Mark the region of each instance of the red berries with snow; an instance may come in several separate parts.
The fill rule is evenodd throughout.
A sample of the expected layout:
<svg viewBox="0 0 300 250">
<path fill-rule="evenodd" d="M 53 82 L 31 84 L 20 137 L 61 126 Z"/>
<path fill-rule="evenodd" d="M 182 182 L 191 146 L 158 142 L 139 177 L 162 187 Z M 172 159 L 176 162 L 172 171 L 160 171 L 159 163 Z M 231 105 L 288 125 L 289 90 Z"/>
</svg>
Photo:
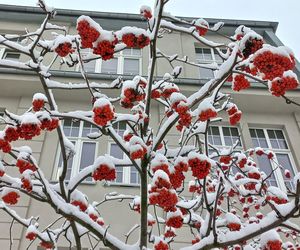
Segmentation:
<svg viewBox="0 0 300 250">
<path fill-rule="evenodd" d="M 95 123 L 101 126 L 106 126 L 108 122 L 112 120 L 114 117 L 114 109 L 112 105 L 108 99 L 104 98 L 100 98 L 96 100 L 93 107 L 93 119 Z"/>
<path fill-rule="evenodd" d="M 250 83 L 246 78 L 244 75 L 234 74 L 233 79 L 233 83 L 232 88 L 234 91 L 238 91 L 249 88 L 250 87 Z"/>
<path fill-rule="evenodd" d="M 162 240 L 160 241 L 155 243 L 154 246 L 154 250 L 169 250 L 168 244 Z"/>
<path fill-rule="evenodd" d="M 34 94 L 32 102 L 32 106 L 34 111 L 36 112 L 41 110 L 44 106 L 47 101 L 47 99 L 45 95 L 41 93 L 38 93 Z"/>
<path fill-rule="evenodd" d="M 92 174 L 93 179 L 96 181 L 106 180 L 107 181 L 112 181 L 116 179 L 116 171 L 113 162 L 103 156 L 100 156 L 95 160 L 94 165 L 95 169 L 93 173 Z"/>
<path fill-rule="evenodd" d="M 128 48 L 144 48 L 144 47 L 149 45 L 150 43 L 150 39 L 147 33 L 144 29 L 133 27 L 123 27 L 120 32 L 119 36 L 121 36 L 122 42 L 126 44 Z"/>
<path fill-rule="evenodd" d="M 142 5 L 144 6 L 141 6 L 140 10 L 140 14 L 144 16 L 143 17 L 147 19 L 151 19 L 152 17 L 152 11 L 150 7 L 148 6 Z"/>
<path fill-rule="evenodd" d="M 295 61 L 294 57 L 291 53 L 288 48 L 284 47 L 277 47 L 277 48 L 269 46 L 264 46 L 264 48 L 258 51 L 255 55 L 253 62 L 254 67 L 262 74 L 263 79 L 268 80 L 272 80 L 277 77 L 281 77 L 285 71 L 292 70 L 295 66 Z"/>
<path fill-rule="evenodd" d="M 208 22 L 205 20 L 201 18 L 199 19 L 197 19 L 195 23 L 195 26 L 197 31 L 200 36 L 205 36 L 208 30 L 209 26 Z"/>
<path fill-rule="evenodd" d="M 84 194 L 77 190 L 74 190 L 76 191 L 72 193 L 71 198 L 71 203 L 72 205 L 77 207 L 83 212 L 87 210 L 88 206 L 88 204 L 86 196 Z"/>
<path fill-rule="evenodd" d="M 5 133 L 4 131 L 0 131 L 0 150 L 1 150 L 5 153 L 9 153 L 11 150 L 11 146 L 9 142 L 5 140 Z"/>
<path fill-rule="evenodd" d="M 1 197 L 3 201 L 4 202 L 9 205 L 13 205 L 17 204 L 20 197 L 19 192 L 15 190 L 7 188 L 5 188 L 2 190 Z"/>
<path fill-rule="evenodd" d="M 286 91 L 295 89 L 297 88 L 299 84 L 296 74 L 291 71 L 287 71 L 285 72 L 284 72 L 282 77 L 278 77 L 273 80 L 274 81 L 269 82 L 269 89 L 274 96 L 280 96 L 284 95 Z"/>
<path fill-rule="evenodd" d="M 145 97 L 145 93 L 144 89 L 147 81 L 139 76 L 136 76 L 132 81 L 130 80 L 124 82 L 123 85 L 121 94 L 121 98 L 120 102 L 123 107 L 126 108 L 132 108 L 135 104 L 135 102 L 142 101 Z"/>
<path fill-rule="evenodd" d="M 25 238 L 31 241 L 34 241 L 32 240 L 36 239 L 37 236 L 36 233 L 32 232 L 28 232 L 25 237 L 27 237 Z"/>
<path fill-rule="evenodd" d="M 36 171 L 37 169 L 35 165 L 26 160 L 22 159 L 22 157 L 19 157 L 16 163 L 16 167 L 18 167 L 21 174 L 27 170 Z"/>
<path fill-rule="evenodd" d="M 232 126 L 236 125 L 240 120 L 242 115 L 242 112 L 239 110 L 238 109 L 236 105 L 231 103 L 228 108 L 227 111 L 227 112 L 229 116 L 229 121 Z"/>
<path fill-rule="evenodd" d="M 9 125 L 7 126 L 6 127 L 4 131 L 5 134 L 4 139 L 5 140 L 8 142 L 10 142 L 18 140 L 20 135 L 19 136 L 19 131 L 17 127 Z"/>
<path fill-rule="evenodd" d="M 108 60 L 113 58 L 115 46 L 117 42 L 116 40 L 111 41 L 109 40 L 102 40 L 97 42 L 95 47 L 93 49 L 93 53 L 99 55 L 100 55 L 103 60 Z"/>
<path fill-rule="evenodd" d="M 134 136 L 130 139 L 129 143 L 130 147 L 130 157 L 133 159 L 143 159 L 147 152 L 147 148 L 145 144 L 142 139 L 136 136 Z"/>
<path fill-rule="evenodd" d="M 247 58 L 263 47 L 264 42 L 262 38 L 258 37 L 252 38 L 251 35 L 248 39 L 248 37 L 244 37 L 247 38 L 247 41 L 245 42 L 243 51 L 242 51 L 244 58 Z M 256 33 L 255 35 L 257 35 Z"/>
<path fill-rule="evenodd" d="M 48 241 L 41 241 L 40 244 L 41 247 L 45 249 L 53 249 L 54 246 L 52 242 Z"/>
<path fill-rule="evenodd" d="M 264 233 L 260 236 L 260 241 L 261 249 L 266 250 L 279 250 L 283 249 L 282 246 L 282 242 L 278 233 L 274 230 L 271 230 Z"/>
<path fill-rule="evenodd" d="M 26 139 L 24 140 L 29 140 L 36 136 L 40 135 L 41 130 L 40 126 L 40 122 L 37 118 L 33 113 L 25 113 L 22 117 L 20 128 L 20 132 L 19 133 L 21 138 Z"/>
<path fill-rule="evenodd" d="M 207 157 L 205 155 L 196 153 L 194 152 L 190 152 L 188 156 L 188 163 L 191 168 L 193 176 L 199 179 L 203 179 L 209 174 L 212 164 L 212 160 L 211 160 Z"/>
<path fill-rule="evenodd" d="M 168 212 L 167 214 L 166 225 L 169 227 L 177 228 L 181 228 L 183 224 L 183 222 L 182 213 L 178 209 L 174 212 Z"/>
<path fill-rule="evenodd" d="M 204 122 L 212 118 L 213 118 L 217 117 L 217 113 L 216 110 L 212 104 L 211 100 L 208 98 L 206 99 L 205 99 L 200 103 L 196 112 L 198 113 L 198 119 L 203 122 Z"/>
<path fill-rule="evenodd" d="M 91 48 L 93 47 L 93 43 L 97 40 L 100 35 L 100 31 L 101 29 L 100 25 L 99 25 L 90 18 L 86 16 L 82 16 L 78 18 L 77 25 L 77 31 L 81 38 L 81 44 L 82 48 Z"/>
</svg>

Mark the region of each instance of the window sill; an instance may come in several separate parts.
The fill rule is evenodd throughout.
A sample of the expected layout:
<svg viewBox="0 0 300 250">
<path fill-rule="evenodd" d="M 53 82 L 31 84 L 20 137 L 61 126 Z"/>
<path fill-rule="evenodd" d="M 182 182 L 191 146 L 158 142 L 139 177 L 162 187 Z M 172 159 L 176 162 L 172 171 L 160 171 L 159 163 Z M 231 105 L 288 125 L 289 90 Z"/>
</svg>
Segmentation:
<svg viewBox="0 0 300 250">
<path fill-rule="evenodd" d="M 112 182 L 108 184 L 107 183 L 103 183 L 103 186 L 106 187 L 111 187 L 109 186 L 118 187 L 126 187 L 135 188 L 139 188 L 140 186 L 140 184 L 136 184 L 124 183 L 112 183 Z"/>
</svg>

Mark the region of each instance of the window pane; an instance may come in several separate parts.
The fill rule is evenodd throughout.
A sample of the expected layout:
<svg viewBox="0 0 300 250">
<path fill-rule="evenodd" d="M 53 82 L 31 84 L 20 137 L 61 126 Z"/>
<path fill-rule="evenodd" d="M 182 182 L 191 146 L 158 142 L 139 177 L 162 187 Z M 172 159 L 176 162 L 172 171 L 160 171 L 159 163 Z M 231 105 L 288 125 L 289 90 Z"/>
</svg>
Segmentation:
<svg viewBox="0 0 300 250">
<path fill-rule="evenodd" d="M 123 159 L 124 154 L 120 147 L 116 144 L 111 144 L 110 147 L 110 155 L 114 157 L 119 159 Z M 118 183 L 122 183 L 123 181 L 123 167 L 120 167 L 116 166 L 116 182 Z"/>
<path fill-rule="evenodd" d="M 131 166 L 131 167 L 130 171 L 131 169 L 130 183 L 132 184 L 136 184 L 140 183 L 140 180 L 138 172 L 135 168 L 136 167 Z"/>
<path fill-rule="evenodd" d="M 230 128 L 231 135 L 234 137 L 239 137 L 238 129 L 236 128 Z"/>
<path fill-rule="evenodd" d="M 20 54 L 18 53 L 10 52 L 6 52 L 4 56 L 4 59 L 15 61 L 18 61 L 20 58 Z"/>
<path fill-rule="evenodd" d="M 262 155 L 257 157 L 258 161 L 258 165 L 259 165 L 261 171 L 263 171 L 266 175 L 267 176 L 271 175 L 268 179 L 267 183 L 270 185 L 275 186 L 277 186 L 277 182 L 273 171 L 272 175 L 271 173 L 272 171 L 273 169 L 270 161 L 266 155 Z"/>
<path fill-rule="evenodd" d="M 231 136 L 230 131 L 228 127 L 223 127 L 223 132 L 224 136 L 230 136 L 230 134 Z"/>
<path fill-rule="evenodd" d="M 278 139 L 279 147 L 282 149 L 288 149 L 288 148 L 287 144 L 285 140 L 280 139 L 279 141 Z"/>
<path fill-rule="evenodd" d="M 139 73 L 139 59 L 125 58 L 124 59 L 124 72 L 122 73 L 126 74 L 133 75 L 138 75 Z"/>
<path fill-rule="evenodd" d="M 132 48 L 128 48 L 123 50 L 123 55 L 141 56 L 139 55 L 141 55 L 141 51 L 140 49 Z"/>
<path fill-rule="evenodd" d="M 276 130 L 275 133 L 276 133 L 276 137 L 279 139 L 284 139 L 284 136 L 282 131 L 280 130 Z"/>
<path fill-rule="evenodd" d="M 268 148 L 268 146 L 267 141 L 265 137 L 264 132 L 262 129 L 250 129 L 250 133 L 252 138 L 252 143 L 253 141 L 254 146 L 259 147 L 257 146 L 264 148 Z"/>
<path fill-rule="evenodd" d="M 267 130 L 269 138 L 272 139 L 276 139 L 275 132 L 272 130 Z"/>
<path fill-rule="evenodd" d="M 276 155 L 278 162 L 283 168 L 281 168 L 281 171 L 286 185 L 291 189 L 293 189 L 294 188 L 293 181 L 292 181 L 295 174 L 295 173 L 293 169 L 292 164 L 291 162 L 288 154 L 278 153 L 276 153 Z M 285 169 L 289 170 L 291 174 L 291 178 L 286 178 L 284 173 Z"/>
<path fill-rule="evenodd" d="M 83 142 L 82 147 L 81 155 L 80 166 L 80 170 L 82 170 L 84 168 L 93 164 L 95 159 L 95 155 L 96 143 L 90 142 Z M 89 177 L 85 180 L 87 181 L 91 181 L 92 179 L 93 178 Z"/>
<path fill-rule="evenodd" d="M 251 138 L 256 138 L 256 133 L 254 129 L 250 129 L 250 132 Z"/>
<path fill-rule="evenodd" d="M 211 134 L 216 135 L 220 135 L 220 132 L 218 127 L 214 126 L 210 127 L 211 129 Z"/>
<path fill-rule="evenodd" d="M 279 149 L 277 148 L 281 148 L 280 147 L 277 140 L 275 139 L 270 139 L 270 141 L 272 148 Z"/>
<path fill-rule="evenodd" d="M 256 129 L 256 133 L 258 138 L 265 138 L 264 131 L 261 129 Z"/>
<path fill-rule="evenodd" d="M 79 133 L 80 121 L 78 120 L 75 121 L 71 119 L 65 119 L 64 122 L 64 132 L 66 136 L 73 137 L 78 137 L 79 135 Z"/>
<path fill-rule="evenodd" d="M 82 134 L 82 137 L 87 137 L 88 135 L 89 134 L 94 132 L 98 132 L 98 128 L 94 126 L 93 125 L 88 123 L 89 122 L 84 122 Z"/>
<path fill-rule="evenodd" d="M 122 122 L 114 123 L 113 126 L 118 134 L 121 136 L 123 136 L 124 133 L 126 129 L 126 122 L 124 121 L 120 121 Z"/>
<path fill-rule="evenodd" d="M 101 73 L 111 73 L 115 74 L 117 73 L 118 59 L 116 58 L 114 58 L 106 61 L 102 60 Z"/>
<path fill-rule="evenodd" d="M 209 69 L 201 68 L 199 68 L 200 75 L 200 79 L 210 79 L 214 77 L 213 71 Z"/>
<path fill-rule="evenodd" d="M 86 72 L 95 72 L 96 60 L 91 61 L 86 63 L 84 63 L 84 68 Z"/>
<path fill-rule="evenodd" d="M 110 155 L 118 159 L 123 159 L 124 154 L 120 147 L 116 144 L 111 144 L 110 153 Z"/>
</svg>

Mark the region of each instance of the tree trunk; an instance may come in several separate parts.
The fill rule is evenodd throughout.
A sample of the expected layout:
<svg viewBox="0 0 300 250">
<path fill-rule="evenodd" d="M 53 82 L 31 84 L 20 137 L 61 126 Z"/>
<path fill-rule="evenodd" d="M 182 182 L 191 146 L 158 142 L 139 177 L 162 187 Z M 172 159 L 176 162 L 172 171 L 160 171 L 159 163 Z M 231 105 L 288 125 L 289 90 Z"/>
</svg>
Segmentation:
<svg viewBox="0 0 300 250">
<path fill-rule="evenodd" d="M 147 229 L 147 225 L 148 205 L 148 192 L 147 173 L 147 166 L 148 164 L 146 160 L 145 159 L 142 163 L 141 183 L 141 189 L 140 187 L 141 193 L 141 200 L 140 209 L 141 214 L 140 221 L 141 219 L 140 239 L 140 249 L 142 250 L 142 249 L 147 247 L 147 240 L 148 234 Z"/>
</svg>

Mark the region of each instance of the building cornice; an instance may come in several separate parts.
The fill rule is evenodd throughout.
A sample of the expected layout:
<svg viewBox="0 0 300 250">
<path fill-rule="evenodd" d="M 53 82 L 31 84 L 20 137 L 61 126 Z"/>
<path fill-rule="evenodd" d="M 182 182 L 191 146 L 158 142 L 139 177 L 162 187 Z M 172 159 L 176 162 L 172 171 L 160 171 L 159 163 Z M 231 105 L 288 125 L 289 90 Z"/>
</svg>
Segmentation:
<svg viewBox="0 0 300 250">
<path fill-rule="evenodd" d="M 141 18 L 139 14 L 120 13 L 106 12 L 92 11 L 80 10 L 57 9 L 57 15 L 56 20 L 61 21 L 66 21 L 66 16 L 68 21 L 74 22 L 78 16 L 82 15 L 86 15 L 91 17 L 95 19 L 112 19 L 123 20 L 138 24 L 137 26 L 141 25 L 145 25 Z M 12 14 L 18 14 L 16 18 L 29 21 L 35 21 L 39 20 L 44 14 L 40 8 L 36 7 L 0 4 L 0 20 L 7 19 L 9 20 L 12 19 Z M 227 19 L 205 18 L 211 24 L 213 24 L 221 21 L 225 23 L 225 27 L 236 27 L 240 25 L 244 25 L 255 28 L 260 29 L 270 29 L 276 32 L 278 26 L 278 22 L 266 21 L 242 20 Z M 180 17 L 186 20 L 193 20 L 198 17 Z"/>
</svg>

